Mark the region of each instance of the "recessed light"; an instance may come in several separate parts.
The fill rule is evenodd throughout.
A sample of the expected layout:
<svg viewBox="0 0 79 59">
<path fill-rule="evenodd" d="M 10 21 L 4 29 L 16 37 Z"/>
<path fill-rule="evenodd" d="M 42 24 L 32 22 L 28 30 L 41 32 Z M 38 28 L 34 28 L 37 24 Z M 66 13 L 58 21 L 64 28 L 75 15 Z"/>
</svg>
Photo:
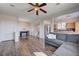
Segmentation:
<svg viewBox="0 0 79 59">
<path fill-rule="evenodd" d="M 15 7 L 15 5 L 11 4 L 10 5 L 11 7 Z"/>
</svg>

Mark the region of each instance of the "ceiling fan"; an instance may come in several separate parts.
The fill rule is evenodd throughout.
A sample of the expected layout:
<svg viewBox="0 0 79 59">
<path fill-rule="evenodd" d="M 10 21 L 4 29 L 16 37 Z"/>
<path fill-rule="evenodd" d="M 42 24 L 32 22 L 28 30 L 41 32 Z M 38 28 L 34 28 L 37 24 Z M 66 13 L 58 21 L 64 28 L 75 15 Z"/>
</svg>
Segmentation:
<svg viewBox="0 0 79 59">
<path fill-rule="evenodd" d="M 37 16 L 38 14 L 38 12 L 39 10 L 45 13 L 46 13 L 48 12 L 40 8 L 47 5 L 46 3 L 42 3 L 42 4 L 37 3 L 33 4 L 34 3 L 28 3 L 33 6 L 33 8 L 27 11 L 30 12 L 34 10 L 35 10 Z"/>
</svg>

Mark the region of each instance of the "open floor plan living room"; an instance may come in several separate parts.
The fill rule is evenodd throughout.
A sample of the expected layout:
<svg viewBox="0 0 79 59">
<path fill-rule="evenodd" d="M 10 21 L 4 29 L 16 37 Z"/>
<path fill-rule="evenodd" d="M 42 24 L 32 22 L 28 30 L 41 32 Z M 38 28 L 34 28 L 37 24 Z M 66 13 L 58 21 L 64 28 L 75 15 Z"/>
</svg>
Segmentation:
<svg viewBox="0 0 79 59">
<path fill-rule="evenodd" d="M 0 56 L 79 56 L 79 3 L 0 3 Z"/>
</svg>

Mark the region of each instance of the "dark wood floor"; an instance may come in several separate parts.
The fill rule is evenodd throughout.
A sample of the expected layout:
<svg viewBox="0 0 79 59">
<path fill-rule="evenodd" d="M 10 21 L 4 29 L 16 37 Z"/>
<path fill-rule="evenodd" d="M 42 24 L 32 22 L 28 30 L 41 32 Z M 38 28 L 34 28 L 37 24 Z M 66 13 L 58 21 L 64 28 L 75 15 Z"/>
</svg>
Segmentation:
<svg viewBox="0 0 79 59">
<path fill-rule="evenodd" d="M 13 41 L 8 41 L 0 42 L 0 56 L 34 56 L 33 52 L 43 52 L 47 55 L 50 55 L 51 56 L 56 49 L 53 47 L 47 45 L 45 49 L 43 47 L 43 41 L 40 39 L 30 36 L 28 38 L 24 39 L 20 39 L 20 41 L 16 43 Z"/>
</svg>

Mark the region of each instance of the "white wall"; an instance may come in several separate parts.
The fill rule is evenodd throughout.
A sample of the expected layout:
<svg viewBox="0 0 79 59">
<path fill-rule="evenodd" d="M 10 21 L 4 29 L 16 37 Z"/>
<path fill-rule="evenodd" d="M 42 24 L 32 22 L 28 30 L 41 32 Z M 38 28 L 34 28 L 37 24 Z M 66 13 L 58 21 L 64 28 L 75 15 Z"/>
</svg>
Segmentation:
<svg viewBox="0 0 79 59">
<path fill-rule="evenodd" d="M 30 31 L 30 23 L 28 22 L 23 21 L 19 21 L 18 23 L 19 27 L 19 30 L 22 31 Z"/>
<path fill-rule="evenodd" d="M 13 40 L 14 38 L 14 31 L 17 35 L 18 30 L 16 29 L 18 28 L 17 25 L 18 18 L 16 17 L 4 15 L 0 15 L 0 43 L 2 41 L 9 40 Z M 16 38 L 17 38 L 17 37 L 16 36 Z"/>
<path fill-rule="evenodd" d="M 34 22 L 31 22 L 29 30 L 30 30 L 30 35 L 35 36 L 34 33 Z"/>
<path fill-rule="evenodd" d="M 31 26 L 30 30 L 31 28 L 30 34 L 33 36 L 38 36 L 37 33 L 38 30 L 39 32 L 39 37 L 43 39 L 44 39 L 44 25 L 43 20 L 41 20 L 37 23 L 35 23 L 36 21 L 35 19 L 32 23 L 31 21 Z M 36 28 L 39 27 L 39 29 Z M 39 25 L 38 26 L 38 24 L 39 24 Z"/>
<path fill-rule="evenodd" d="M 44 21 L 42 19 L 40 22 L 40 38 L 44 39 Z"/>
</svg>

